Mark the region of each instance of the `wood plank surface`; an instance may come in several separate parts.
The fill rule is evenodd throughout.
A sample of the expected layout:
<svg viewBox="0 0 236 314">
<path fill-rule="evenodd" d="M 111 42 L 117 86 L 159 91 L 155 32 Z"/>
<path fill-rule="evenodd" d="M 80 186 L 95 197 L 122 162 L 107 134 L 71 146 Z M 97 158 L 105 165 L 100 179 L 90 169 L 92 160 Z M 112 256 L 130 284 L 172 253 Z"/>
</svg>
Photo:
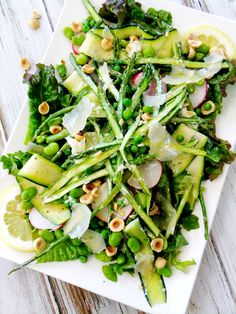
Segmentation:
<svg viewBox="0 0 236 314">
<path fill-rule="evenodd" d="M 0 0 L 0 123 L 0 150 L 9 136 L 18 116 L 25 97 L 26 88 L 22 83 L 22 72 L 19 66 L 20 57 L 28 57 L 32 63 L 38 62 L 42 57 L 55 26 L 59 13 L 64 1 L 60 0 Z M 231 167 L 221 198 L 209 241 L 203 259 L 188 309 L 188 314 L 236 314 L 236 309 L 236 230 L 235 226 L 236 216 L 235 206 L 236 202 L 236 162 Z M 36 314 L 73 313 L 112 314 L 120 313 L 129 314 L 136 314 L 141 312 L 57 280 L 27 269 L 23 270 L 8 278 L 6 273 L 13 267 L 13 263 L 0 258 L 1 275 L 0 280 L 0 314 Z M 236 0 L 173 0 L 173 2 L 180 3 L 194 8 L 226 17 L 236 18 Z M 41 27 L 36 33 L 27 26 L 31 14 L 35 10 L 42 14 Z"/>
</svg>

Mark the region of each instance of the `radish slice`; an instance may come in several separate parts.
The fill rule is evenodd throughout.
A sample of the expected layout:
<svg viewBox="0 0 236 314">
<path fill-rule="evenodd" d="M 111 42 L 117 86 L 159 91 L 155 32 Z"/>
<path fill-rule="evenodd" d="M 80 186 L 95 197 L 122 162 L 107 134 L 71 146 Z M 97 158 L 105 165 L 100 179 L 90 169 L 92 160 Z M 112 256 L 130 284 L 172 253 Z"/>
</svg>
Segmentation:
<svg viewBox="0 0 236 314">
<path fill-rule="evenodd" d="M 91 205 L 93 210 L 94 210 L 100 206 L 107 197 L 108 197 L 109 193 L 108 183 L 106 182 L 99 187 L 98 188 L 98 196 Z M 105 207 L 105 208 L 98 212 L 99 213 L 95 216 L 98 218 L 102 221 L 104 222 L 108 222 L 109 220 L 109 212 L 108 207 Z"/>
<path fill-rule="evenodd" d="M 189 98 L 194 109 L 200 106 L 205 100 L 207 95 L 208 89 L 208 85 L 206 81 L 206 79 L 204 83 L 202 86 L 195 86 L 195 90 L 194 93 L 190 94 L 189 97 Z"/>
<path fill-rule="evenodd" d="M 40 230 L 49 229 L 53 231 L 58 229 L 63 225 L 56 225 L 52 223 L 49 221 L 36 210 L 38 209 L 32 208 L 29 214 L 29 220 L 32 226 Z"/>
<path fill-rule="evenodd" d="M 139 72 L 137 73 L 131 78 L 132 84 L 136 87 L 139 85 L 143 78 L 144 74 L 143 72 Z"/>
<path fill-rule="evenodd" d="M 130 215 L 133 210 L 132 206 L 129 204 L 125 205 L 125 206 L 120 208 L 114 212 L 114 217 L 116 218 L 120 218 L 124 220 Z"/>
<path fill-rule="evenodd" d="M 148 91 L 148 95 L 150 96 L 154 96 L 156 93 L 156 89 L 157 85 L 155 80 L 152 80 L 149 85 Z"/>
<path fill-rule="evenodd" d="M 161 163 L 157 160 L 153 160 L 143 164 L 138 167 L 141 175 L 143 178 L 148 188 L 152 188 L 159 182 L 162 172 L 162 167 Z M 128 182 L 129 185 L 137 189 L 141 189 L 141 188 L 136 178 L 132 175 L 129 179 Z"/>
<path fill-rule="evenodd" d="M 72 44 L 72 50 L 74 54 L 78 55 L 79 53 L 78 48 Z"/>
</svg>

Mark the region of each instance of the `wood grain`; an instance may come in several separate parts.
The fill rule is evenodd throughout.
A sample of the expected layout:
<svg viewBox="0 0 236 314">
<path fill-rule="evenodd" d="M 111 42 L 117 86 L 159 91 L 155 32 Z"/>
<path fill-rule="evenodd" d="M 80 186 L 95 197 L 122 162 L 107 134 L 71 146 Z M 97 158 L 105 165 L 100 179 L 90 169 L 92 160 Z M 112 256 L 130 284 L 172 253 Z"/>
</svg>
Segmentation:
<svg viewBox="0 0 236 314">
<path fill-rule="evenodd" d="M 22 79 L 22 72 L 19 67 L 19 59 L 23 56 L 27 57 L 34 63 L 40 61 L 53 31 L 64 0 L 23 0 L 19 1 L 9 0 L 0 0 L 0 99 L 0 132 L 2 127 L 4 131 L 0 138 L 0 149 L 2 149 L 5 140 L 9 135 L 14 125 L 25 97 L 26 89 L 21 83 Z M 235 264 L 236 256 L 236 228 L 232 226 L 236 219 L 235 205 L 236 201 L 236 162 L 231 167 L 221 198 L 211 234 L 211 238 L 206 249 L 192 296 L 188 309 L 188 314 L 213 314 L 217 313 L 224 314 L 236 314 L 236 268 Z M 113 314 L 120 313 L 133 314 L 142 313 L 133 309 L 60 281 L 29 270 L 24 270 L 9 278 L 5 275 L 13 267 L 13 263 L 0 259 L 1 270 L 0 289 L 0 314 L 13 314 L 17 313 L 24 314 L 43 314 L 66 313 L 72 314 L 77 313 L 85 314 L 89 313 L 96 314 Z M 173 0 L 173 2 L 180 3 L 204 11 L 231 18 L 236 18 L 236 0 Z M 27 24 L 33 10 L 41 11 L 42 17 L 40 30 L 36 32 L 30 30 Z"/>
</svg>

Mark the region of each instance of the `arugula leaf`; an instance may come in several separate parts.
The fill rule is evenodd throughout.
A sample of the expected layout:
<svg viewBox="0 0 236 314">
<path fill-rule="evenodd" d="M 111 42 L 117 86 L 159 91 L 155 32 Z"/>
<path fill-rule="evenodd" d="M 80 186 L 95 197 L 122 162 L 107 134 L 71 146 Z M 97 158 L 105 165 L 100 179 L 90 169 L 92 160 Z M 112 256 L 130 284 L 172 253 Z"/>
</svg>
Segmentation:
<svg viewBox="0 0 236 314">
<path fill-rule="evenodd" d="M 32 138 L 35 132 L 42 122 L 42 117 L 38 110 L 38 106 L 44 101 L 48 103 L 50 107 L 50 113 L 54 112 L 62 108 L 59 100 L 60 96 L 61 89 L 59 85 L 55 76 L 55 70 L 52 65 L 48 66 L 41 64 L 36 64 L 37 69 L 34 74 L 25 73 L 24 78 L 24 82 L 29 85 L 28 89 L 29 105 L 29 116 L 28 129 L 27 134 L 25 140 L 26 145 Z"/>
<path fill-rule="evenodd" d="M 0 162 L 2 162 L 3 166 L 4 169 L 8 169 L 8 173 L 14 175 L 16 175 L 18 172 L 24 165 L 29 159 L 32 155 L 28 152 L 27 152 L 17 151 L 19 152 L 11 153 L 10 153 L 6 155 L 2 155 L 0 158 Z"/>
<path fill-rule="evenodd" d="M 199 224 L 198 217 L 196 215 L 190 214 L 192 215 L 182 217 L 180 220 L 180 224 L 182 224 L 183 228 L 188 231 L 192 230 L 197 229 L 201 226 Z"/>
<path fill-rule="evenodd" d="M 186 245 L 188 245 L 188 243 L 187 241 L 181 233 L 180 231 L 178 234 L 171 237 L 170 236 L 170 241 L 169 239 L 167 250 L 166 248 L 165 252 L 173 252 L 180 249 L 181 248 Z"/>
</svg>

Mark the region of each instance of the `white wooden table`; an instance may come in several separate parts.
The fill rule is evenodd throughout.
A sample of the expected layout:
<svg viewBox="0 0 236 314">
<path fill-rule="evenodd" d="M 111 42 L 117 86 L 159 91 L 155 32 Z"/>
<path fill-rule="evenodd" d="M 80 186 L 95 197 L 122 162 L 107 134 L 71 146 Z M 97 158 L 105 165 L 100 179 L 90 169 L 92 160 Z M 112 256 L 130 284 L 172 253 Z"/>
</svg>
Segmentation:
<svg viewBox="0 0 236 314">
<path fill-rule="evenodd" d="M 19 66 L 20 57 L 27 57 L 34 63 L 39 62 L 42 57 L 55 26 L 61 8 L 64 0 L 0 0 L 0 116 L 6 140 L 8 138 L 14 125 L 26 94 L 26 88 L 22 83 L 22 71 Z M 188 310 L 188 314 L 236 314 L 236 308 L 236 202 L 236 162 L 231 167 L 221 198 L 209 242 L 207 246 Z M 112 314 L 121 313 L 134 314 L 139 312 L 135 310 L 73 286 L 48 277 L 27 269 L 23 270 L 8 279 L 7 274 L 14 264 L 0 258 L 0 314 L 23 314 L 72 313 Z M 234 19 L 236 18 L 236 0 L 171 0 L 174 2 L 181 3 L 194 8 Z M 30 29 L 27 24 L 33 10 L 40 11 L 42 15 L 40 31 L 35 32 Z M 1 142 L 0 149 L 2 149 L 5 140 L 3 135 Z"/>
</svg>

